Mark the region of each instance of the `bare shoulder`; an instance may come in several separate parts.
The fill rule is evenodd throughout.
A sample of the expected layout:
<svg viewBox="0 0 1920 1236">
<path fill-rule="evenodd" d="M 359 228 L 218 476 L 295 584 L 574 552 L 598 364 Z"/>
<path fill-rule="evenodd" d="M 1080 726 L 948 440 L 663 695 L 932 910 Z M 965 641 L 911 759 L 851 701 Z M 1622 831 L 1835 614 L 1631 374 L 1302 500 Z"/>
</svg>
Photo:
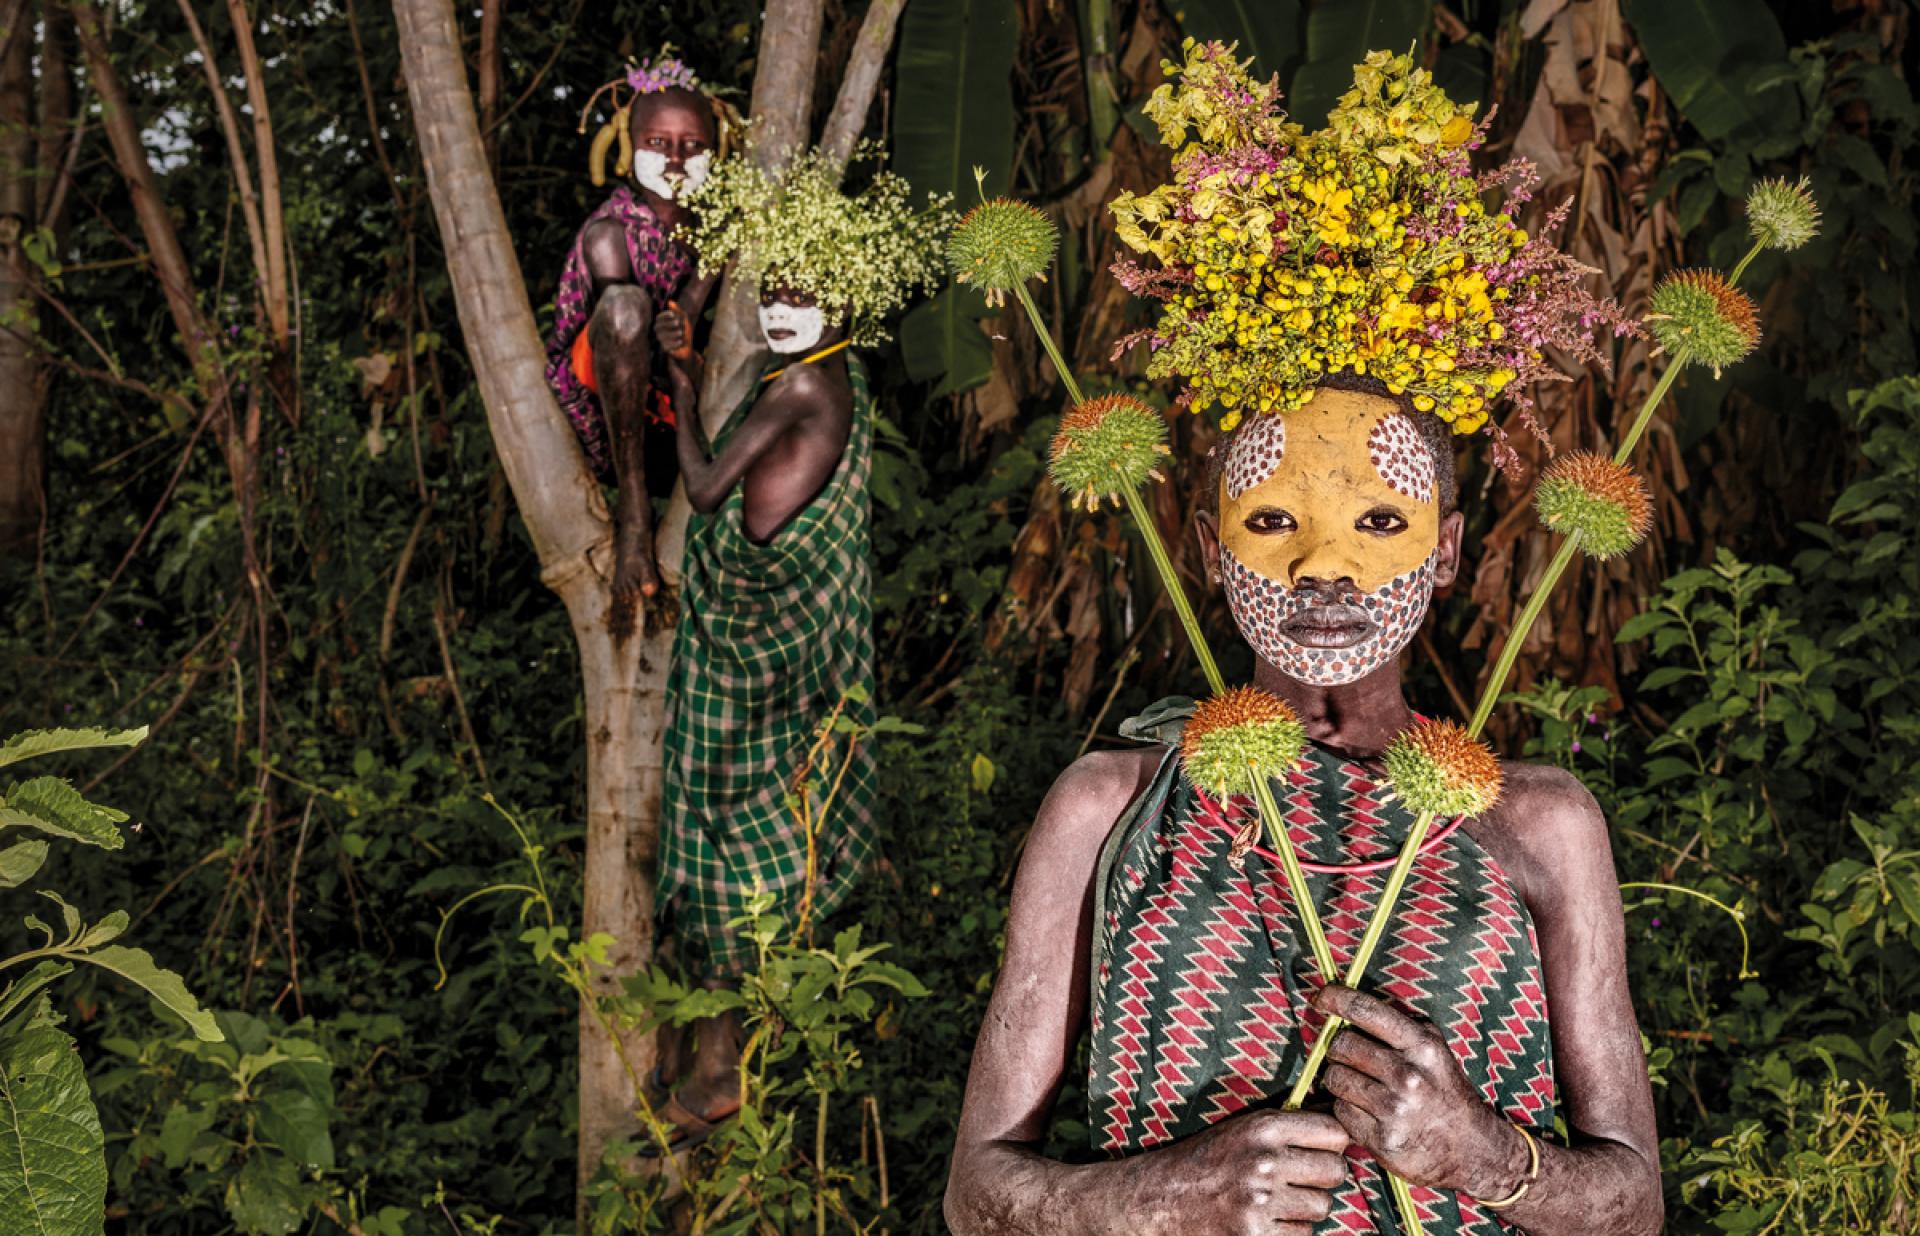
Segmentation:
<svg viewBox="0 0 1920 1236">
<path fill-rule="evenodd" d="M 1569 771 L 1553 765 L 1503 762 L 1504 785 L 1499 803 L 1470 829 L 1521 887 L 1526 900 L 1590 883 L 1603 878 L 1611 884 L 1613 867 L 1607 820 L 1591 792 Z"/>
<path fill-rule="evenodd" d="M 828 371 L 818 365 L 793 363 L 769 385 L 763 400 L 782 404 L 805 416 L 828 415 L 851 409 L 851 389 L 845 377 Z"/>
<path fill-rule="evenodd" d="M 1027 846 L 1029 854 L 1044 853 L 1056 861 L 1071 861 L 1070 855 L 1096 854 L 1111 828 L 1137 796 L 1147 788 L 1162 757 L 1163 749 L 1154 746 L 1120 750 L 1092 752 L 1082 756 L 1058 776 L 1041 804 Z"/>
</svg>

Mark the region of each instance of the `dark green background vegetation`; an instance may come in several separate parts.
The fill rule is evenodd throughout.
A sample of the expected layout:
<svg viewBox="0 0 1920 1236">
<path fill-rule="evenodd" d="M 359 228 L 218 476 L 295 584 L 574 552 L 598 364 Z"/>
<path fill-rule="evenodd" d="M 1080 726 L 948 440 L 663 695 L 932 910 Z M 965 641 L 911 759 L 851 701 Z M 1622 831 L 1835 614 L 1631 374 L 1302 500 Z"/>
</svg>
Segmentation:
<svg viewBox="0 0 1920 1236">
<path fill-rule="evenodd" d="M 109 1134 L 111 1231 L 571 1231 L 575 1004 L 526 945 L 510 899 L 471 908 L 448 937 L 449 982 L 436 989 L 431 945 L 442 914 L 464 892 L 522 874 L 512 833 L 480 796 L 489 787 L 543 843 L 563 915 L 577 908 L 583 747 L 572 638 L 512 511 L 461 343 L 383 6 L 268 2 L 258 7 L 298 268 L 297 415 L 274 407 L 262 429 L 260 543 L 271 600 L 263 647 L 246 608 L 238 513 L 216 449 L 142 393 L 62 369 L 50 403 L 48 515 L 39 557 L 0 566 L 0 733 L 57 723 L 155 727 L 94 793 L 143 824 L 120 855 L 63 855 L 57 881 L 89 913 L 128 907 L 138 942 L 185 975 L 244 1052 L 318 1055 L 292 1119 L 263 1119 L 276 1074 L 246 1088 L 135 994 L 96 980 L 63 988 L 64 1012 L 93 1064 Z M 1647 614 L 1584 646 L 1577 626 L 1533 659 L 1508 746 L 1574 768 L 1607 807 L 1622 881 L 1675 883 L 1742 909 L 1755 977 L 1742 979 L 1736 922 L 1698 897 L 1636 888 L 1626 893 L 1635 992 L 1657 1079 L 1672 1231 L 1915 1231 L 1920 1210 L 1920 677 L 1920 384 L 1914 352 L 1912 14 L 1908 5 L 1638 0 L 1611 34 L 1648 110 L 1647 174 L 1618 200 L 1672 230 L 1652 252 L 1726 263 L 1744 235 L 1737 200 L 1759 174 L 1810 174 L 1828 220 L 1819 242 L 1748 273 L 1770 331 L 1763 354 L 1717 382 L 1691 382 L 1658 449 L 1664 584 L 1614 583 Z M 834 1111 L 838 1158 L 878 1164 L 856 1114 L 870 1095 L 886 1140 L 888 1231 L 932 1231 L 973 1034 L 995 971 L 1011 871 L 1034 807 L 1056 770 L 1135 707 L 1193 684 L 1160 615 L 1139 641 L 1103 585 L 1095 659 L 1023 603 L 1042 451 L 1058 406 L 1013 334 L 1011 416 L 987 416 L 979 385 L 996 357 L 972 302 L 948 295 L 872 359 L 885 415 L 874 490 L 881 709 L 925 728 L 881 737 L 883 862 L 846 913 L 932 993 L 883 1003 Z M 1227 34 L 1284 74 L 1304 116 L 1324 107 L 1364 48 L 1423 39 L 1447 85 L 1524 113 L 1546 56 L 1514 3 L 1348 5 L 911 0 L 886 113 L 898 168 L 921 188 L 960 190 L 972 163 L 1063 215 L 1069 238 L 1050 296 L 1070 344 L 1101 298 L 1105 220 L 1076 206 L 1108 151 L 1127 147 L 1134 40 Z M 509 4 L 498 186 L 542 315 L 568 238 L 594 202 L 574 109 L 620 62 L 669 38 L 712 79 L 745 86 L 752 70 L 753 3 Z M 224 149 L 175 7 L 137 4 L 122 10 L 113 49 L 167 170 L 163 188 L 230 351 L 258 346 L 231 207 Z M 39 311 L 48 348 L 92 370 L 106 367 L 82 330 L 128 374 L 161 391 L 191 382 L 153 277 L 130 257 L 130 202 L 97 136 L 83 145 L 70 233 L 44 260 L 61 312 Z M 1125 579 L 1126 545 L 1102 523 L 1061 519 L 1049 562 L 1093 562 L 1098 580 Z M 1075 31 L 1106 25 L 1122 107 L 1090 103 Z M 1438 613 L 1435 642 L 1452 649 L 1488 598 L 1461 588 Z M 263 798 L 249 729 L 264 666 L 273 758 Z M 1449 708 L 1442 675 L 1423 657 L 1414 678 L 1424 708 Z M 1127 648 L 1145 652 L 1100 710 Z M 830 38 L 849 34 L 858 15 L 829 7 Z M 154 532 L 121 569 L 134 535 L 157 508 Z M 1075 354 L 1098 369 L 1106 349 L 1083 339 Z M 1478 649 L 1448 667 L 1470 683 Z"/>
</svg>

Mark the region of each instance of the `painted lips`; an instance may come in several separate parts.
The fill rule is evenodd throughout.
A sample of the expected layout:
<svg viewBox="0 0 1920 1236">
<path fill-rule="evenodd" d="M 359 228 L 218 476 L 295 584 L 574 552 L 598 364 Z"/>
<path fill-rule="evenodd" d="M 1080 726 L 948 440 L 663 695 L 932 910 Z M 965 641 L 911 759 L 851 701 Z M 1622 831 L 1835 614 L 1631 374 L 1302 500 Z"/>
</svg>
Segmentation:
<svg viewBox="0 0 1920 1236">
<path fill-rule="evenodd" d="M 1371 636 L 1376 629 L 1376 624 L 1361 607 L 1347 604 L 1324 604 L 1312 606 L 1278 624 L 1279 633 L 1300 646 L 1318 649 L 1340 649 L 1354 647 Z"/>
</svg>

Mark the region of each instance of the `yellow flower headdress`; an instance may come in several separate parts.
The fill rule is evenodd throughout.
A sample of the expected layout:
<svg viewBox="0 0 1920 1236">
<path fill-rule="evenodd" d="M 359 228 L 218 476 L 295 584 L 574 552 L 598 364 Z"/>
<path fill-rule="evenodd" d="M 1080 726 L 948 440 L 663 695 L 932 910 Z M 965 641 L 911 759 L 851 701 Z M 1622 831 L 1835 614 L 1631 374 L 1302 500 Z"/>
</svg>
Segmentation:
<svg viewBox="0 0 1920 1236">
<path fill-rule="evenodd" d="M 1111 205 L 1122 242 L 1158 261 L 1156 269 L 1123 260 L 1114 270 L 1131 291 L 1163 302 L 1156 325 L 1121 342 L 1152 347 L 1148 376 L 1184 378 L 1184 399 L 1199 409 L 1218 402 L 1228 429 L 1249 412 L 1283 412 L 1301 406 L 1325 377 L 1343 371 L 1373 376 L 1464 434 L 1484 427 L 1496 398 L 1524 398 L 1525 383 L 1561 375 L 1544 360 L 1547 348 L 1561 349 L 1581 362 L 1606 362 L 1592 340 L 1597 326 L 1621 335 L 1635 329 L 1613 302 L 1596 299 L 1582 285 L 1591 271 L 1517 226 L 1515 215 L 1535 179 L 1523 162 L 1477 177 L 1469 162 L 1485 131 L 1408 57 L 1371 52 L 1322 129 L 1308 134 L 1281 112 L 1277 83 L 1256 81 L 1228 45 L 1187 41 L 1184 64 L 1165 64 L 1169 79 L 1145 105 L 1174 155 L 1174 180 L 1144 195 L 1121 193 Z M 1480 194 L 1504 185 L 1506 203 L 1489 211 Z"/>
</svg>

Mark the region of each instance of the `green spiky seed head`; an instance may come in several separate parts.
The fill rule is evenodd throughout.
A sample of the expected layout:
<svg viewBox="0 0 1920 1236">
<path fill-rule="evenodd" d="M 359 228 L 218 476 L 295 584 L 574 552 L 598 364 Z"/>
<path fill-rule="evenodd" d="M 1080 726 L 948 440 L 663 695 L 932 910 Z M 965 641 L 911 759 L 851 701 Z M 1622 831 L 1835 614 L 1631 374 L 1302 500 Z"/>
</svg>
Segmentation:
<svg viewBox="0 0 1920 1236">
<path fill-rule="evenodd" d="M 947 263 L 958 282 L 970 284 L 984 293 L 990 305 L 1004 304 L 1007 293 L 1036 278 L 1044 280 L 1054 258 L 1058 237 L 1054 223 L 1030 204 L 1002 197 L 983 201 L 966 214 L 956 226 L 947 244 Z M 984 173 L 976 167 L 976 180 L 984 181 Z"/>
<path fill-rule="evenodd" d="M 1587 452 L 1576 452 L 1560 457 L 1544 472 L 1536 490 L 1535 506 L 1542 523 L 1550 530 L 1564 534 L 1580 533 L 1580 548 L 1594 558 L 1612 558 L 1628 552 L 1642 541 L 1651 525 L 1652 511 L 1649 489 L 1634 470 L 1607 457 Z"/>
<path fill-rule="evenodd" d="M 1760 341 L 1758 311 L 1751 299 L 1727 283 L 1718 273 L 1708 270 L 1683 270 L 1671 275 L 1654 290 L 1646 324 L 1656 340 L 1677 362 L 1707 364 L 1718 377 L 1722 368 L 1742 360 Z"/>
<path fill-rule="evenodd" d="M 1746 204 L 1751 234 L 1769 248 L 1788 251 L 1801 247 L 1819 233 L 1821 215 L 1817 203 L 1811 193 L 1808 179 L 1804 176 L 1794 183 L 1782 178 L 1763 180 L 1751 188 Z"/>
<path fill-rule="evenodd" d="M 1104 498 L 1119 499 L 1123 493 L 1136 490 L 1149 479 L 1159 479 L 1158 464 L 1168 453 L 1166 422 L 1158 412 L 1133 396 L 1115 393 L 1081 403 L 1066 413 L 1052 441 L 1049 470 L 1054 481 L 1077 505 L 1095 506 Z"/>
<path fill-rule="evenodd" d="M 1296 713 L 1282 699 L 1256 687 L 1235 687 L 1197 704 L 1184 732 L 1181 749 L 1182 765 L 1191 783 L 1217 797 L 1250 792 L 1252 776 L 1272 778 L 1285 775 L 1297 764 L 1306 744 L 1306 732 Z"/>
<path fill-rule="evenodd" d="M 1468 735 L 1464 727 L 1450 720 L 1422 721 L 1392 739 L 1384 756 L 1388 779 L 1396 796 L 1415 812 L 1447 817 L 1481 815 L 1498 801 L 1503 778 L 1498 761 L 1484 743 Z"/>
</svg>

